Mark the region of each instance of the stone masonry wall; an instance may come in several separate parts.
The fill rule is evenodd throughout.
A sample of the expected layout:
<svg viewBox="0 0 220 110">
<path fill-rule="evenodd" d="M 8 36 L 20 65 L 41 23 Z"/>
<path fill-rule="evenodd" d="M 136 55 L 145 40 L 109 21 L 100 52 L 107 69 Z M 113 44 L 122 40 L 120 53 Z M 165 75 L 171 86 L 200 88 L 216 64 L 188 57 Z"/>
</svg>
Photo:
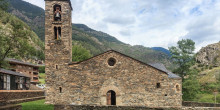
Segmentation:
<svg viewBox="0 0 220 110">
<path fill-rule="evenodd" d="M 42 99 L 45 95 L 45 92 L 41 90 L 42 91 L 38 90 L 0 90 L 0 106 L 3 105 L 13 103 L 19 102 L 21 101 L 22 103 L 23 99 L 25 101 L 27 99 L 34 99 L 38 97 L 42 97 Z"/>
<path fill-rule="evenodd" d="M 148 66 L 130 58 L 122 55 L 118 53 L 109 51 L 111 52 L 100 55 L 86 61 L 84 61 L 78 64 L 74 64 L 70 65 L 71 69 L 66 78 L 64 78 L 66 84 L 62 86 L 63 92 L 58 94 L 59 95 L 53 94 L 57 97 L 51 98 L 55 104 L 63 104 L 86 105 L 106 105 L 106 93 L 110 90 L 116 91 L 116 105 L 131 106 L 137 106 L 160 107 L 169 106 L 178 107 L 182 105 L 181 79 L 170 79 L 166 73 L 158 70 L 150 66 Z M 116 64 L 112 67 L 108 65 L 107 60 L 112 57 L 116 59 Z M 156 89 L 156 83 L 160 83 L 161 87 Z M 57 93 L 57 89 L 50 92 Z M 179 90 L 176 89 L 176 85 L 179 85 Z"/>
<path fill-rule="evenodd" d="M 91 106 L 85 105 L 81 106 L 71 105 L 55 105 L 54 108 L 54 110 L 219 110 L 220 108 L 218 107 L 166 107 L 160 108 L 162 107 L 158 107 L 152 108 L 154 107 L 137 106 Z"/>
<path fill-rule="evenodd" d="M 59 0 L 61 1 L 55 0 L 45 0 L 45 6 L 46 4 L 45 11 L 45 62 L 46 82 L 46 92 L 47 96 L 46 99 L 46 103 L 50 104 L 54 104 L 53 98 L 55 98 L 59 99 L 59 87 L 61 86 L 65 86 L 65 81 L 64 77 L 66 78 L 69 72 L 68 65 L 72 60 L 72 33 L 71 28 L 72 30 L 71 13 L 71 8 L 68 0 Z M 61 6 L 61 17 L 62 15 L 61 21 L 54 21 L 54 11 L 53 9 L 56 4 Z M 57 27 L 61 27 L 61 39 L 59 40 L 55 39 L 54 30 L 55 25 Z M 59 102 L 62 103 L 62 102 L 63 101 Z"/>
</svg>

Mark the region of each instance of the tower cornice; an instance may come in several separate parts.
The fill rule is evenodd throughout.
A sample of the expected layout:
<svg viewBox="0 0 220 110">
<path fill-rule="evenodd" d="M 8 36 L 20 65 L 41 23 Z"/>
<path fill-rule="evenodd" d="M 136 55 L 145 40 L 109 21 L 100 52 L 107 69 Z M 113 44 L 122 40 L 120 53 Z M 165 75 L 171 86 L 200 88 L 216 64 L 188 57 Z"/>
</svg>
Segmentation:
<svg viewBox="0 0 220 110">
<path fill-rule="evenodd" d="M 69 2 L 69 4 L 71 8 L 72 11 L 73 9 L 71 3 L 71 1 L 69 0 L 43 0 L 46 1 L 65 1 Z"/>
</svg>

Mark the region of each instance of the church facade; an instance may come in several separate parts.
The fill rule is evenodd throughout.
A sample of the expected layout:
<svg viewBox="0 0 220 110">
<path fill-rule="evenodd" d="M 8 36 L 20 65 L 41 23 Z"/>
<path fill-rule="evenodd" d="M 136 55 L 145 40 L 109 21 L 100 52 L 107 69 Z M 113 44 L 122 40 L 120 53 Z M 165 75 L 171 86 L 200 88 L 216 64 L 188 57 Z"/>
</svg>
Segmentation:
<svg viewBox="0 0 220 110">
<path fill-rule="evenodd" d="M 70 0 L 45 0 L 45 49 L 45 58 L 46 80 L 46 103 L 50 104 L 81 105 L 106 105 L 129 106 L 165 107 L 166 106 L 178 107 L 182 106 L 182 79 L 176 75 L 168 71 L 164 66 L 156 64 L 147 64 L 125 55 L 119 52 L 112 50 L 106 52 L 93 57 L 84 61 L 73 63 L 72 60 L 72 32 L 71 11 L 72 9 Z"/>
</svg>

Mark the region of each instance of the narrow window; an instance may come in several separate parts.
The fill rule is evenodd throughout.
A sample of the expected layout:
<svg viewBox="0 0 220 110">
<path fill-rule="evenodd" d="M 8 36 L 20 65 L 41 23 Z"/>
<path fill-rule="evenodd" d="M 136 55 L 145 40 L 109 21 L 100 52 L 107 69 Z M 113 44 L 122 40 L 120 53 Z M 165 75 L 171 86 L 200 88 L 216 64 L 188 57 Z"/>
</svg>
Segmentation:
<svg viewBox="0 0 220 110">
<path fill-rule="evenodd" d="M 156 86 L 158 88 L 160 88 L 161 87 L 160 83 L 157 83 Z"/>
<path fill-rule="evenodd" d="M 58 69 L 58 65 L 56 65 L 56 69 Z"/>
<path fill-rule="evenodd" d="M 59 92 L 62 93 L 62 87 L 59 87 Z"/>
<path fill-rule="evenodd" d="M 58 30 L 57 27 L 54 27 L 54 39 L 56 39 L 57 41 L 58 37 L 58 32 L 57 34 Z"/>
<path fill-rule="evenodd" d="M 56 27 L 55 25 L 54 30 L 54 39 L 59 40 L 61 39 L 61 27 Z"/>
<path fill-rule="evenodd" d="M 180 89 L 179 85 L 176 85 L 176 90 L 179 91 L 180 91 Z"/>
<path fill-rule="evenodd" d="M 58 27 L 58 38 L 60 41 L 61 37 L 61 27 Z"/>
</svg>

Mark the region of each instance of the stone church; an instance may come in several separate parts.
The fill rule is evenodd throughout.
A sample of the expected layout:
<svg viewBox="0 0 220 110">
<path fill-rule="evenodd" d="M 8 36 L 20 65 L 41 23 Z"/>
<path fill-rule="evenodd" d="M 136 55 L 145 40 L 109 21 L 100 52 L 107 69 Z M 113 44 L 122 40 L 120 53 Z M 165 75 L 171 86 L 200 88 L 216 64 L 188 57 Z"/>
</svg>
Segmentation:
<svg viewBox="0 0 220 110">
<path fill-rule="evenodd" d="M 45 49 L 45 58 L 46 80 L 46 103 L 49 104 L 82 105 L 99 105 L 136 106 L 159 107 L 169 106 L 176 107 L 182 106 L 182 79 L 178 76 L 169 72 L 162 64 L 147 64 L 116 51 L 111 50 L 80 62 L 72 62 L 72 28 L 71 15 L 72 9 L 70 0 L 45 0 Z"/>
</svg>

